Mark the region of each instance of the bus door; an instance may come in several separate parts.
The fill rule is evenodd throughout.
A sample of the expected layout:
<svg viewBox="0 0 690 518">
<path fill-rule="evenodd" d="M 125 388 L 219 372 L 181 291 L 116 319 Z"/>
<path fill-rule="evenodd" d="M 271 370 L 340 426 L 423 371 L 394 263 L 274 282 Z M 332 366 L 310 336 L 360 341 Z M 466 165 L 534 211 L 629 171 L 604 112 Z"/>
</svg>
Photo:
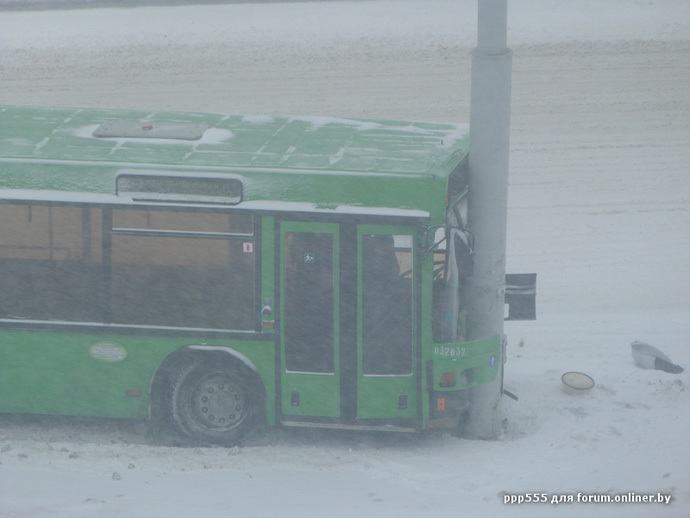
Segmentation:
<svg viewBox="0 0 690 518">
<path fill-rule="evenodd" d="M 285 419 L 325 418 L 330 422 L 353 426 L 387 424 L 396 419 L 408 420 L 418 416 L 417 372 L 415 362 L 416 325 L 418 321 L 413 297 L 417 275 L 413 249 L 413 229 L 364 225 L 291 222 L 282 222 L 280 229 L 280 406 Z"/>
<path fill-rule="evenodd" d="M 357 232 L 358 267 L 357 340 L 357 419 L 408 419 L 417 417 L 418 396 L 417 392 L 416 337 L 415 329 L 419 325 L 413 294 L 418 291 L 415 287 L 418 275 L 413 248 L 414 229 L 360 225 Z"/>
<path fill-rule="evenodd" d="M 306 416 L 340 418 L 339 307 L 339 285 L 340 251 L 339 228 L 337 224 L 291 222 L 282 222 L 280 228 L 280 355 L 281 359 L 280 368 L 281 407 L 283 416 Z"/>
</svg>

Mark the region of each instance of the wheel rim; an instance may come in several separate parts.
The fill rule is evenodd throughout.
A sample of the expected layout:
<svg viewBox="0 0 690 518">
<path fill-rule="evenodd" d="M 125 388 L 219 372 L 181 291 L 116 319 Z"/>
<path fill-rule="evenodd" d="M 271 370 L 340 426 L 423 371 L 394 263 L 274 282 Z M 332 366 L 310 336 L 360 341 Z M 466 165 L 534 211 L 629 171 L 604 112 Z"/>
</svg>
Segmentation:
<svg viewBox="0 0 690 518">
<path fill-rule="evenodd" d="M 190 395 L 191 410 L 194 418 L 199 426 L 206 429 L 217 431 L 223 431 L 233 429 L 243 422 L 247 415 L 248 409 L 245 392 L 239 384 L 235 382 L 233 378 L 225 373 L 217 372 L 202 377 L 194 387 Z"/>
</svg>

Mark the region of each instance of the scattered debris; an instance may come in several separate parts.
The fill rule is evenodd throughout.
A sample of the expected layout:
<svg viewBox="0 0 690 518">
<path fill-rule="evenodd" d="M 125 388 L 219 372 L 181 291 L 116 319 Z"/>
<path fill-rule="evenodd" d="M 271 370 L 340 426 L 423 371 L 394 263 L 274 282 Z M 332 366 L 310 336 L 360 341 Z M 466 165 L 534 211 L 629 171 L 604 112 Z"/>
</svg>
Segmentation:
<svg viewBox="0 0 690 518">
<path fill-rule="evenodd" d="M 102 504 L 107 503 L 104 500 L 92 498 L 87 498 L 83 500 L 83 503 L 100 503 Z"/>
<path fill-rule="evenodd" d="M 570 371 L 563 374 L 561 378 L 564 391 L 569 394 L 573 395 L 577 394 L 579 395 L 589 393 L 595 384 L 594 380 L 586 374 L 579 372 L 574 372 Z"/>
<path fill-rule="evenodd" d="M 503 392 L 503 394 L 507 396 L 516 401 L 518 401 L 518 396 L 517 396 L 509 391 L 504 389 Z"/>
<path fill-rule="evenodd" d="M 234 446 L 228 450 L 228 456 L 235 456 L 239 454 L 240 453 L 240 449 L 238 446 Z"/>
<path fill-rule="evenodd" d="M 673 363 L 670 358 L 658 349 L 644 342 L 636 341 L 631 344 L 633 359 L 638 366 L 645 369 L 653 369 L 676 374 L 683 372 L 684 368 Z"/>
</svg>

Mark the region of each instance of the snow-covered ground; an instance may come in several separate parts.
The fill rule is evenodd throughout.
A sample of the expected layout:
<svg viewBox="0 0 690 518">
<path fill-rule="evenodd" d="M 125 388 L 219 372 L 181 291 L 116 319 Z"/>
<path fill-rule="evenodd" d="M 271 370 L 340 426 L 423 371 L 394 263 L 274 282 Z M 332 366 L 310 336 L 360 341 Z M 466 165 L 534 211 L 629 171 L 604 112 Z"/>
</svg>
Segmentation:
<svg viewBox="0 0 690 518">
<path fill-rule="evenodd" d="M 142 423 L 83 419 L 0 417 L 0 516 L 42 517 L 314 516 L 690 516 L 690 370 L 676 375 L 636 368 L 630 353 L 630 341 L 646 340 L 688 369 L 690 365 L 690 3 L 684 0 L 510 0 L 509 39 L 513 51 L 513 106 L 508 271 L 539 273 L 538 321 L 506 324 L 509 346 L 505 385 L 521 399 L 506 401 L 508 428 L 502 440 L 490 442 L 457 439 L 444 435 L 427 438 L 274 430 L 239 449 L 161 447 L 148 441 Z M 21 104 L 458 121 L 469 120 L 469 52 L 476 37 L 476 0 L 376 0 L 314 3 L 275 3 L 0 13 L 0 104 Z M 504 504 L 504 494 L 546 493 L 549 497 L 631 493 L 672 495 L 671 504 L 536 503 Z M 569 369 L 587 372 L 598 382 L 590 396 L 568 396 L 560 388 L 560 375 Z"/>
</svg>

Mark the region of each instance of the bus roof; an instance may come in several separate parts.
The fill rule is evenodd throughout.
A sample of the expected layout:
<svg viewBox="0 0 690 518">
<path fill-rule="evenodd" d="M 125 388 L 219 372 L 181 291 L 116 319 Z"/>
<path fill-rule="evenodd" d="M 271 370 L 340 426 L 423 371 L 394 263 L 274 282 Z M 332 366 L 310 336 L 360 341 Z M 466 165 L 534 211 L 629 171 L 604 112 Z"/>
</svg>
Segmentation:
<svg viewBox="0 0 690 518">
<path fill-rule="evenodd" d="M 284 117 L 62 108 L 0 106 L 0 189 L 69 192 L 72 199 L 76 193 L 115 195 L 115 178 L 121 171 L 157 174 L 201 175 L 205 173 L 233 175 L 242 181 L 242 205 L 270 202 L 313 204 L 326 210 L 343 206 L 381 208 L 426 212 L 433 220 L 444 215 L 448 178 L 466 156 L 469 146 L 467 125 L 397 121 L 353 120 L 316 117 Z"/>
</svg>

